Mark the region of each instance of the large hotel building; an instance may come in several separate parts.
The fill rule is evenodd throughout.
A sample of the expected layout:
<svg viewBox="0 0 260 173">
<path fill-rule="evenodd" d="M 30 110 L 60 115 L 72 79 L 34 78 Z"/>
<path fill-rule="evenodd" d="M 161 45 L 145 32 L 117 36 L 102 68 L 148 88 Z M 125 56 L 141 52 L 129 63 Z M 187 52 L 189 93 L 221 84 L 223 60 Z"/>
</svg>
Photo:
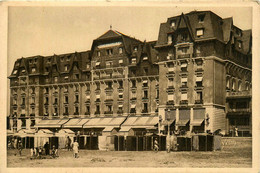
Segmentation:
<svg viewBox="0 0 260 173">
<path fill-rule="evenodd" d="M 41 129 L 55 133 L 62 129 L 73 131 L 80 135 L 144 135 L 151 132 L 165 134 L 169 125 L 171 131 L 179 129 L 188 132 L 214 132 L 221 129 L 228 135 L 233 135 L 235 127 L 240 137 L 251 135 L 252 122 L 251 99 L 252 51 L 252 30 L 243 30 L 233 25 L 232 17 L 223 19 L 211 11 L 192 11 L 192 12 L 168 18 L 165 23 L 161 23 L 157 41 L 144 42 L 111 29 L 93 41 L 91 50 L 66 54 L 49 56 L 36 56 L 17 59 L 10 77 L 10 114 L 8 118 L 8 127 L 12 132 L 16 133 L 22 130 L 26 133 L 34 133 Z"/>
</svg>

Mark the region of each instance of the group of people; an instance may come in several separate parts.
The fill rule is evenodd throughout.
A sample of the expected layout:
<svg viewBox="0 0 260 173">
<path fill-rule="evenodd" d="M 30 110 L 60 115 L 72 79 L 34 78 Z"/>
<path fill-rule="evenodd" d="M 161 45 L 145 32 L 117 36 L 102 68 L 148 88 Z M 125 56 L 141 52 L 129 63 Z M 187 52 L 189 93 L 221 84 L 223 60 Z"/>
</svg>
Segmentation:
<svg viewBox="0 0 260 173">
<path fill-rule="evenodd" d="M 31 148 L 31 159 L 42 159 L 45 153 L 45 156 L 52 156 L 50 157 L 54 158 L 58 157 L 58 150 L 55 146 L 54 144 L 50 150 L 50 146 L 48 142 L 46 142 L 42 148 L 42 146 L 36 147 Z"/>
</svg>

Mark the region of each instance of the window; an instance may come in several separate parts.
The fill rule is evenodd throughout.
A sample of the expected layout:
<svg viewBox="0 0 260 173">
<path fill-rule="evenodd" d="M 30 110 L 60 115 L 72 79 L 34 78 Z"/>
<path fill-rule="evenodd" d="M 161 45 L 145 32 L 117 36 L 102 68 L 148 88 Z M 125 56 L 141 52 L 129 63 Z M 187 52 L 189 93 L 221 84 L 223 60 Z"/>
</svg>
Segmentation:
<svg viewBox="0 0 260 173">
<path fill-rule="evenodd" d="M 79 101 L 79 95 L 75 95 L 75 102 L 78 103 Z"/>
<path fill-rule="evenodd" d="M 131 93 L 131 98 L 136 98 L 136 92 L 135 91 Z"/>
<path fill-rule="evenodd" d="M 188 37 L 188 34 L 186 33 L 182 33 L 181 36 L 181 40 L 183 41 L 187 41 Z"/>
<path fill-rule="evenodd" d="M 148 68 L 142 68 L 144 69 L 144 73 L 147 74 L 148 74 Z"/>
<path fill-rule="evenodd" d="M 74 78 L 77 79 L 79 79 L 79 74 L 75 74 Z"/>
<path fill-rule="evenodd" d="M 204 29 L 197 29 L 196 32 L 197 37 L 202 37 L 204 34 Z"/>
<path fill-rule="evenodd" d="M 79 107 L 77 106 L 75 106 L 75 113 L 78 114 L 79 112 Z"/>
<path fill-rule="evenodd" d="M 135 53 L 138 49 L 138 47 L 136 45 L 134 48 Z"/>
<path fill-rule="evenodd" d="M 35 104 L 35 97 L 32 97 L 31 99 L 33 104 L 34 102 Z"/>
<path fill-rule="evenodd" d="M 100 66 L 100 62 L 96 62 L 96 67 Z"/>
<path fill-rule="evenodd" d="M 119 50 L 119 54 L 122 54 L 123 52 L 123 48 L 120 47 Z"/>
<path fill-rule="evenodd" d="M 32 64 L 32 59 L 31 60 L 30 58 L 29 63 Z"/>
<path fill-rule="evenodd" d="M 196 47 L 196 53 L 199 53 L 197 54 L 201 53 L 201 47 L 197 46 L 199 47 Z"/>
<path fill-rule="evenodd" d="M 67 60 L 68 61 L 70 61 L 70 57 L 68 55 Z"/>
<path fill-rule="evenodd" d="M 69 80 L 67 79 L 70 77 L 66 76 L 64 78 L 65 80 Z"/>
<path fill-rule="evenodd" d="M 189 48 L 187 47 L 182 47 L 177 50 L 180 50 L 182 54 L 186 54 L 187 53 Z"/>
<path fill-rule="evenodd" d="M 169 94 L 168 97 L 168 101 L 173 101 L 174 99 L 174 95 L 173 94 Z"/>
<path fill-rule="evenodd" d="M 230 87 L 229 77 L 228 79 L 227 77 L 226 82 L 226 89 L 229 89 Z"/>
<path fill-rule="evenodd" d="M 90 95 L 86 95 L 86 99 L 89 100 L 90 99 Z"/>
<path fill-rule="evenodd" d="M 65 71 L 68 71 L 69 67 L 68 65 L 65 65 Z"/>
<path fill-rule="evenodd" d="M 119 64 L 123 64 L 123 60 L 121 58 L 119 61 Z"/>
<path fill-rule="evenodd" d="M 196 77 L 196 87 L 202 87 L 202 79 L 204 79 L 200 76 L 198 77 Z"/>
<path fill-rule="evenodd" d="M 112 112 L 112 105 L 107 105 L 107 108 L 106 108 L 108 112 Z"/>
<path fill-rule="evenodd" d="M 185 62 L 186 63 L 181 63 L 181 71 L 187 71 L 187 63 Z"/>
<path fill-rule="evenodd" d="M 69 99 L 68 101 L 68 96 L 65 96 L 65 100 L 64 98 L 66 104 L 67 102 L 68 104 Z"/>
<path fill-rule="evenodd" d="M 111 49 L 107 49 L 106 52 L 107 50 L 107 55 L 112 55 L 113 54 L 113 50 Z"/>
<path fill-rule="evenodd" d="M 32 73 L 35 73 L 36 72 L 36 68 L 34 67 L 31 69 Z"/>
<path fill-rule="evenodd" d="M 63 62 L 64 61 L 64 57 L 62 57 L 59 59 Z"/>
<path fill-rule="evenodd" d="M 187 93 L 181 93 L 181 100 L 187 100 Z"/>
<path fill-rule="evenodd" d="M 30 125 L 30 127 L 34 127 L 35 123 L 35 120 L 32 119 Z"/>
<path fill-rule="evenodd" d="M 173 19 L 170 24 L 172 26 L 170 27 L 175 27 L 176 23 L 175 19 L 174 21 Z"/>
<path fill-rule="evenodd" d="M 14 70 L 13 73 L 14 75 L 17 74 L 17 70 Z"/>
<path fill-rule="evenodd" d="M 112 88 L 112 82 L 108 82 L 107 84 L 107 88 Z"/>
<path fill-rule="evenodd" d="M 123 93 L 119 93 L 119 98 L 123 98 Z"/>
<path fill-rule="evenodd" d="M 171 44 L 172 42 L 172 35 L 168 35 L 168 39 L 166 40 L 168 40 L 168 44 Z"/>
<path fill-rule="evenodd" d="M 235 91 L 235 79 L 233 79 L 232 82 L 232 90 Z"/>
<path fill-rule="evenodd" d="M 168 81 L 168 88 L 173 88 L 174 82 L 173 78 L 169 78 Z"/>
<path fill-rule="evenodd" d="M 148 103 L 143 103 L 143 113 L 147 113 L 148 111 Z"/>
<path fill-rule="evenodd" d="M 204 22 L 205 14 L 202 14 L 198 16 L 198 19 L 199 23 L 203 23 Z"/>
<path fill-rule="evenodd" d="M 106 67 L 109 67 L 107 68 L 112 67 L 112 61 L 107 61 L 106 63 Z"/>
<path fill-rule="evenodd" d="M 90 106 L 86 106 L 86 112 L 89 113 L 90 111 Z"/>
<path fill-rule="evenodd" d="M 146 100 L 148 97 L 148 91 L 146 90 L 144 90 L 143 95 L 143 96 Z"/>
<path fill-rule="evenodd" d="M 25 73 L 25 69 L 21 69 L 23 70 L 20 72 Z"/>
<path fill-rule="evenodd" d="M 54 82 L 58 82 L 58 77 L 54 77 Z"/>
<path fill-rule="evenodd" d="M 132 75 L 136 75 L 136 70 L 131 70 L 132 74 Z"/>
<path fill-rule="evenodd" d="M 57 115 L 58 112 L 58 108 L 56 107 L 55 106 L 54 111 Z"/>
<path fill-rule="evenodd" d="M 132 82 L 132 88 L 135 88 L 136 86 L 136 81 L 134 80 L 132 80 L 131 84 Z"/>
<path fill-rule="evenodd" d="M 51 62 L 51 58 L 48 58 L 47 62 L 50 63 Z"/>
<path fill-rule="evenodd" d="M 241 88 L 242 84 L 241 79 L 238 83 L 238 91 L 242 91 L 242 86 Z"/>
<path fill-rule="evenodd" d="M 148 87 L 148 82 L 149 81 L 145 80 L 143 82 L 143 87 Z"/>
<path fill-rule="evenodd" d="M 200 100 L 200 102 L 203 98 L 202 97 L 202 92 L 200 91 L 201 92 L 197 92 L 196 95 L 196 100 Z"/>
<path fill-rule="evenodd" d="M 119 81 L 119 88 L 123 88 L 123 81 Z"/>
<path fill-rule="evenodd" d="M 143 59 L 144 61 L 149 59 L 148 58 L 146 55 L 144 58 L 143 56 Z"/>
<path fill-rule="evenodd" d="M 203 62 L 201 61 L 196 61 L 197 67 L 197 69 L 202 69 L 202 66 Z"/>
<path fill-rule="evenodd" d="M 182 87 L 187 87 L 187 78 L 181 78 L 181 82 L 182 86 L 181 84 Z"/>
<path fill-rule="evenodd" d="M 242 41 L 238 41 L 238 48 L 241 49 L 242 47 Z"/>
<path fill-rule="evenodd" d="M 55 98 L 54 103 L 55 104 L 59 103 L 58 102 L 58 98 Z"/>
<path fill-rule="evenodd" d="M 169 63 L 171 64 L 168 64 L 168 72 L 170 73 L 174 72 L 174 67 L 173 63 Z"/>
<path fill-rule="evenodd" d="M 66 110 L 64 110 L 65 114 L 68 114 L 68 107 L 63 108 Z"/>
<path fill-rule="evenodd" d="M 250 86 L 249 82 L 246 82 L 246 85 L 245 90 L 248 91 L 249 90 L 249 86 Z"/>
<path fill-rule="evenodd" d="M 90 65 L 88 63 L 86 66 L 86 69 L 89 69 L 90 67 Z"/>
<path fill-rule="evenodd" d="M 101 56 L 101 52 L 99 51 L 97 51 L 97 56 L 101 57 L 99 56 Z"/>
<path fill-rule="evenodd" d="M 21 119 L 22 123 L 22 125 L 21 125 L 24 130 L 26 127 L 26 119 Z"/>
<path fill-rule="evenodd" d="M 136 64 L 136 58 L 132 58 L 131 60 L 131 64 Z"/>
<path fill-rule="evenodd" d="M 100 84 L 98 83 L 96 83 L 96 90 L 100 90 Z"/>
<path fill-rule="evenodd" d="M 98 105 L 96 105 L 96 112 L 99 113 L 100 111 L 100 106 Z"/>
<path fill-rule="evenodd" d="M 26 104 L 25 103 L 25 97 L 23 97 L 22 100 L 22 105 Z"/>
</svg>

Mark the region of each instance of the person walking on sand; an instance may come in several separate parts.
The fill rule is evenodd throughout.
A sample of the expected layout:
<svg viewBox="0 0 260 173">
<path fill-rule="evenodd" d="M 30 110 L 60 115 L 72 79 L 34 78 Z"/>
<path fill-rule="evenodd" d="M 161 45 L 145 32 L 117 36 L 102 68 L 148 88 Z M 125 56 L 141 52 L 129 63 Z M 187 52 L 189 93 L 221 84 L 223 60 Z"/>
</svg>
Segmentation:
<svg viewBox="0 0 260 173">
<path fill-rule="evenodd" d="M 23 145 L 21 141 L 22 140 L 19 140 L 17 148 L 18 148 L 19 155 L 21 156 L 22 154 Z"/>
<path fill-rule="evenodd" d="M 71 151 L 71 140 L 69 136 L 67 136 L 67 147 L 68 151 Z"/>
<path fill-rule="evenodd" d="M 49 153 L 50 147 L 48 142 L 46 142 L 44 146 L 45 151 L 45 155 L 49 155 Z"/>
<path fill-rule="evenodd" d="M 73 150 L 74 158 L 78 158 L 78 149 L 79 145 L 77 141 L 77 139 L 76 139 L 73 144 Z"/>
<path fill-rule="evenodd" d="M 157 153 L 159 151 L 159 147 L 158 143 L 157 138 L 155 138 L 154 145 L 154 149 Z"/>
</svg>

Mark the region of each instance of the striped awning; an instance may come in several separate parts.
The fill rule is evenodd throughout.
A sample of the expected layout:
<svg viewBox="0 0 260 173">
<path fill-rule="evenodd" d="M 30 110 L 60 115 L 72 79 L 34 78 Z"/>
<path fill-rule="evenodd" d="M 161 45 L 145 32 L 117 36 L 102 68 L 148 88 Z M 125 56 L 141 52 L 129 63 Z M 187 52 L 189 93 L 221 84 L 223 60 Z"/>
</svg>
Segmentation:
<svg viewBox="0 0 260 173">
<path fill-rule="evenodd" d="M 71 119 L 62 126 L 65 128 L 82 128 L 84 124 L 90 120 L 89 118 L 73 118 Z"/>
<path fill-rule="evenodd" d="M 201 126 L 201 125 L 204 121 L 206 119 L 195 119 L 191 121 L 191 125 L 196 126 Z"/>
<path fill-rule="evenodd" d="M 189 121 L 189 119 L 183 119 L 185 120 L 180 120 L 175 124 L 178 126 L 186 126 Z"/>
<path fill-rule="evenodd" d="M 104 117 L 100 118 L 93 118 L 89 119 L 89 121 L 84 124 L 83 127 L 84 128 L 104 128 L 108 126 L 114 127 L 115 129 L 115 127 L 119 128 L 120 126 L 126 118 L 127 117 Z"/>
<path fill-rule="evenodd" d="M 141 116 L 139 117 L 128 117 L 126 121 L 121 125 L 123 126 L 121 127 L 128 126 L 131 128 L 148 128 L 155 127 L 155 125 L 157 125 L 159 121 L 159 117 L 157 116 Z"/>
<path fill-rule="evenodd" d="M 62 128 L 60 127 L 68 121 L 70 120 L 68 119 L 53 119 L 51 120 L 42 120 L 35 125 L 35 127 L 40 128 Z"/>
</svg>

